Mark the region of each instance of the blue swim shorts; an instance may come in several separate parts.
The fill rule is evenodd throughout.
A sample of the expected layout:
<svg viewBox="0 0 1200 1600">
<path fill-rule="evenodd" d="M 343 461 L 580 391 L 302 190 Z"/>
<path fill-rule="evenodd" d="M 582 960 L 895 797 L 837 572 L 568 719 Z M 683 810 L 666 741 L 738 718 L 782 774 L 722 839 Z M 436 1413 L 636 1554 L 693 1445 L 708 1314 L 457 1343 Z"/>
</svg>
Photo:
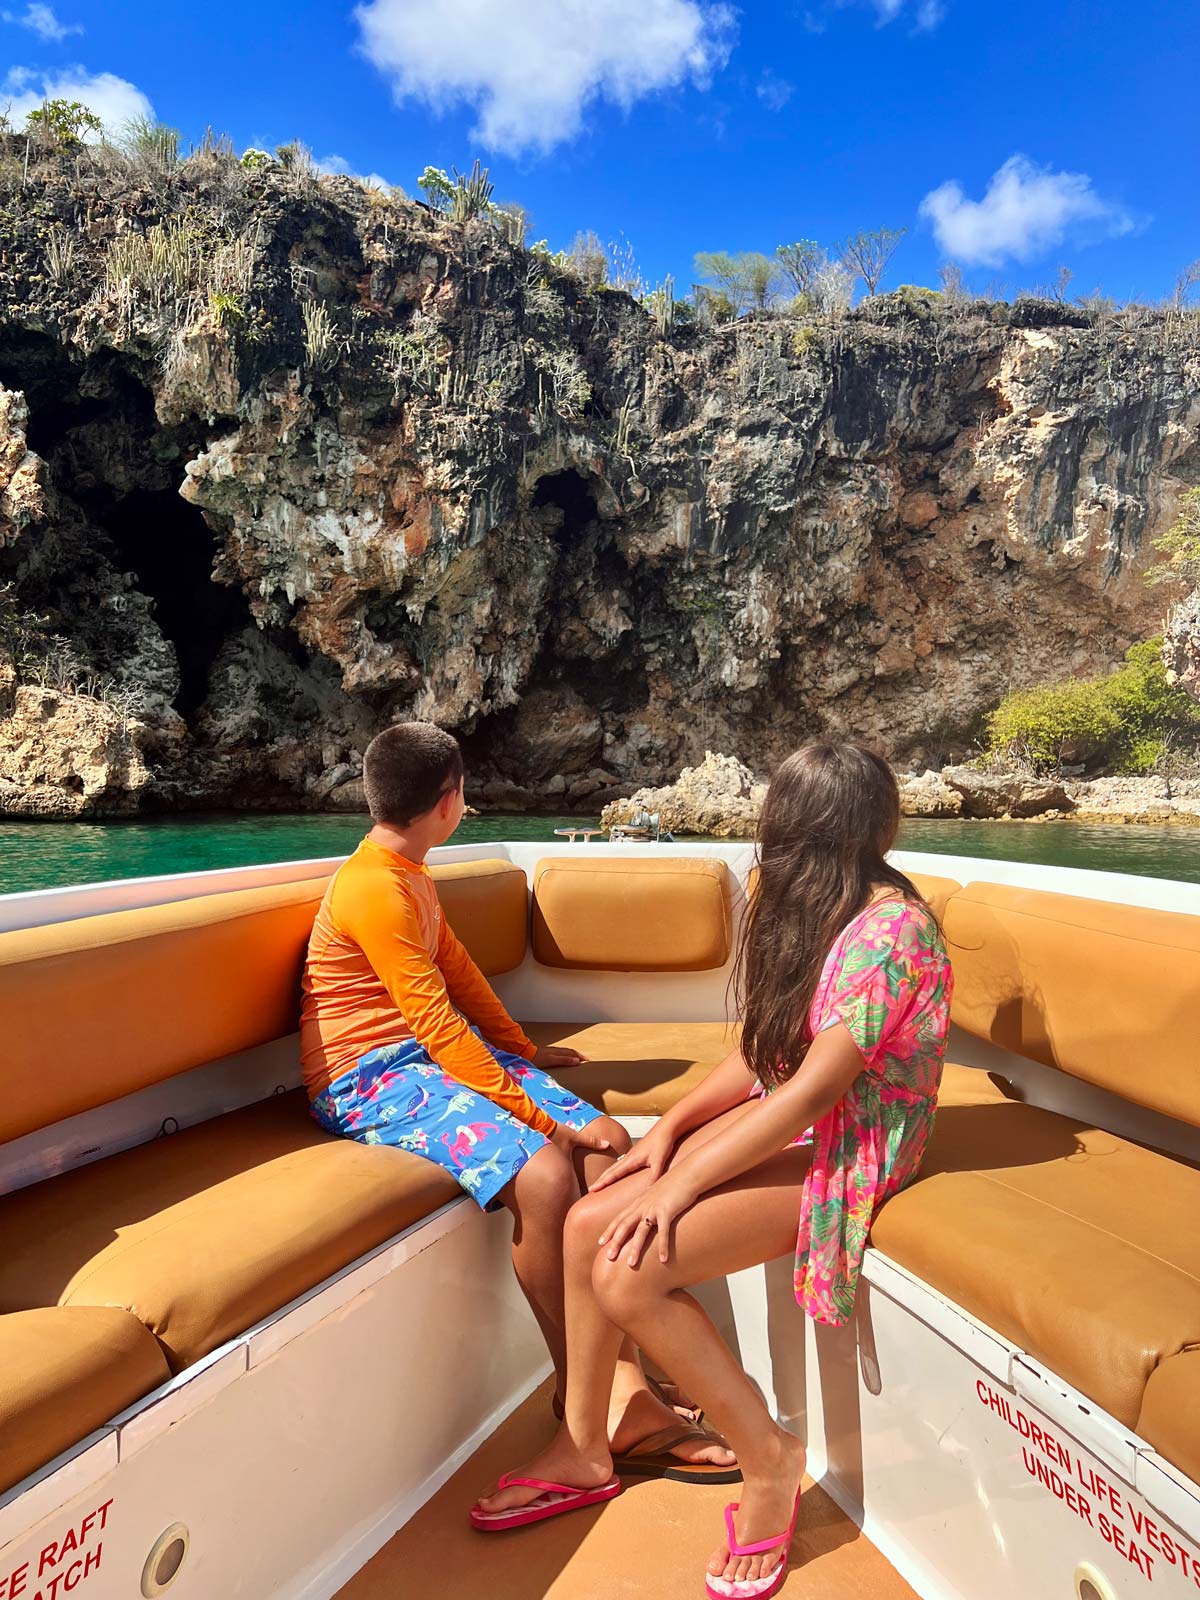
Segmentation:
<svg viewBox="0 0 1200 1600">
<path fill-rule="evenodd" d="M 484 1210 L 495 1204 L 497 1194 L 548 1141 L 546 1137 L 444 1072 L 414 1039 L 398 1045 L 379 1047 L 363 1056 L 354 1070 L 343 1073 L 310 1103 L 312 1116 L 327 1131 L 366 1143 L 396 1146 L 431 1161 L 445 1169 Z M 558 1081 L 523 1058 L 482 1041 L 533 1102 L 555 1120 L 579 1130 L 605 1114 L 571 1092 Z"/>
</svg>

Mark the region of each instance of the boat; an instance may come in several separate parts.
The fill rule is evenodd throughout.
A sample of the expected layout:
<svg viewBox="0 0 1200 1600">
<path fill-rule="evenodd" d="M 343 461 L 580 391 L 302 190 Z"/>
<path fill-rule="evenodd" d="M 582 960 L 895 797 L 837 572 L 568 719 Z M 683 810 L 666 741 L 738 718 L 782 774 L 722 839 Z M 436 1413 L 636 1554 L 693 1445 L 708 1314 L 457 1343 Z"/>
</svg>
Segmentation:
<svg viewBox="0 0 1200 1600">
<path fill-rule="evenodd" d="M 698 1594 L 729 1490 L 652 1482 L 548 1527 L 483 1539 L 465 1516 L 475 1495 L 549 1433 L 548 1361 L 508 1266 L 508 1213 L 484 1215 L 436 1168 L 398 1151 L 327 1138 L 306 1113 L 295 1043 L 298 974 L 312 918 L 334 858 L 12 895 L 0 899 L 0 1240 L 0 1600 L 116 1600 L 484 1595 L 509 1600 Z M 706 1286 L 704 1299 L 778 1417 L 807 1441 L 811 1479 L 783 1595 L 978 1600 L 1171 1600 L 1200 1592 L 1200 886 L 1059 868 L 897 852 L 943 922 L 958 981 L 938 1127 L 921 1175 L 877 1216 L 852 1323 L 841 1330 L 807 1323 L 793 1300 L 789 1259 Z M 524 844 L 449 845 L 430 855 L 446 915 L 509 1007 L 539 1042 L 574 1042 L 590 1059 L 571 1080 L 638 1133 L 722 1057 L 734 1032 L 725 1008 L 731 957 L 753 875 L 753 848 L 737 844 Z"/>
</svg>

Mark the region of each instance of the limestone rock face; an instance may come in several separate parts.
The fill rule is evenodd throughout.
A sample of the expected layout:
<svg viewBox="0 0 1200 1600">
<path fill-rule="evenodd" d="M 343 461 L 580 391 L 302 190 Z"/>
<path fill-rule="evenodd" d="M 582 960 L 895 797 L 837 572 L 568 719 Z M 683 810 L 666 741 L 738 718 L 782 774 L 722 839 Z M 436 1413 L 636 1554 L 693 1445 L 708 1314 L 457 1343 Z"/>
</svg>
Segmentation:
<svg viewBox="0 0 1200 1600">
<path fill-rule="evenodd" d="M 619 291 L 587 292 L 548 257 L 520 249 L 483 218 L 464 224 L 344 179 L 244 169 L 211 152 L 149 186 L 132 170 L 88 169 L 89 154 L 35 161 L 19 203 L 0 206 L 0 317 L 6 389 L 0 395 L 0 660 L 68 692 L 94 681 L 128 700 L 162 753 L 137 796 L 156 806 L 345 804 L 371 736 L 394 719 L 430 718 L 464 739 L 473 791 L 488 803 L 577 807 L 668 780 L 711 750 L 737 750 L 760 773 L 813 733 L 861 739 L 916 770 L 967 756 L 981 715 L 1011 689 L 1105 670 L 1158 627 L 1158 600 L 1141 575 L 1196 468 L 1200 375 L 1195 339 L 1173 340 L 1161 318 L 1094 328 L 1082 313 L 1040 302 L 960 306 L 903 293 L 875 297 L 837 322 L 761 315 L 725 327 L 666 329 Z M 110 245 L 166 223 L 198 231 L 197 259 L 239 261 L 238 314 L 216 315 L 207 283 L 178 299 L 114 291 Z M 49 269 L 49 243 L 73 241 L 69 268 Z"/>
<path fill-rule="evenodd" d="M 34 686 L 20 686 L 11 696 L 8 715 L 0 722 L 0 814 L 54 818 L 119 815 L 135 811 L 151 777 L 143 744 L 144 728 L 103 703 L 85 695 L 63 693 Z"/>
<path fill-rule="evenodd" d="M 600 825 L 605 828 L 632 821 L 641 810 L 659 814 L 662 828 L 677 834 L 700 834 L 721 837 L 747 838 L 753 836 L 767 786 L 735 757 L 707 752 L 700 766 L 684 769 L 675 783 L 661 788 L 642 788 L 627 799 L 615 800 L 603 808 Z"/>
<path fill-rule="evenodd" d="M 899 779 L 901 814 L 908 817 L 941 818 L 959 817 L 963 812 L 963 794 L 948 783 L 937 773 L 927 771 L 923 774 Z"/>
<path fill-rule="evenodd" d="M 998 775 L 981 772 L 968 766 L 945 768 L 940 776 L 943 783 L 961 797 L 963 815 L 975 818 L 1030 818 L 1052 812 L 1069 812 L 1075 809 L 1075 802 L 1062 784 L 1052 780 L 1013 775 Z"/>
<path fill-rule="evenodd" d="M 1164 639 L 1164 658 L 1169 679 L 1185 688 L 1200 700 L 1200 590 L 1197 590 L 1173 610 L 1166 627 Z"/>
</svg>

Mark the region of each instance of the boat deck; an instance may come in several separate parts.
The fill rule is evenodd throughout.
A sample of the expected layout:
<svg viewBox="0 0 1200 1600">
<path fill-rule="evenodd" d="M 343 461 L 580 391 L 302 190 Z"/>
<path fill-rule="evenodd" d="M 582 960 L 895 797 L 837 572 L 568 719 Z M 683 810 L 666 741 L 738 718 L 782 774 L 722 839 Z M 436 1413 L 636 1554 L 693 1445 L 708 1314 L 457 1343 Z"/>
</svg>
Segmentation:
<svg viewBox="0 0 1200 1600">
<path fill-rule="evenodd" d="M 684 1594 L 703 1594 L 704 1562 L 720 1534 L 722 1505 L 737 1494 L 736 1486 L 699 1487 L 639 1480 L 608 1505 L 509 1533 L 483 1536 L 470 1528 L 466 1513 L 475 1496 L 489 1487 L 502 1472 L 527 1458 L 553 1433 L 549 1383 L 527 1400 L 389 1543 L 337 1593 L 341 1600 L 383 1600 L 414 1591 L 414 1574 L 425 1574 L 421 1593 L 439 1592 L 438 1573 L 456 1593 L 486 1595 L 492 1600 L 677 1600 Z M 819 1486 L 806 1489 L 791 1555 L 791 1570 L 780 1593 L 792 1600 L 917 1600 L 914 1592 Z"/>
</svg>

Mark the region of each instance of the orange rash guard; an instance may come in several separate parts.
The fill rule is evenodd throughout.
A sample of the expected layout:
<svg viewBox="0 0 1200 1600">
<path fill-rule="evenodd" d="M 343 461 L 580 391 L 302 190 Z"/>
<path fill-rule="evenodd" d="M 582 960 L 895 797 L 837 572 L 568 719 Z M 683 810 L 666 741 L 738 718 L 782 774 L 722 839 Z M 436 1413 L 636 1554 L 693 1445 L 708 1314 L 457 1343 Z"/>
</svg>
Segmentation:
<svg viewBox="0 0 1200 1600">
<path fill-rule="evenodd" d="M 304 969 L 300 1037 L 304 1084 L 311 1100 L 370 1050 L 415 1039 L 443 1071 L 544 1135 L 554 1132 L 554 1121 L 535 1105 L 467 1024 L 474 1023 L 491 1044 L 531 1060 L 536 1048 L 512 1019 L 443 917 L 430 871 L 366 838 L 331 879 L 315 920 Z"/>
</svg>

